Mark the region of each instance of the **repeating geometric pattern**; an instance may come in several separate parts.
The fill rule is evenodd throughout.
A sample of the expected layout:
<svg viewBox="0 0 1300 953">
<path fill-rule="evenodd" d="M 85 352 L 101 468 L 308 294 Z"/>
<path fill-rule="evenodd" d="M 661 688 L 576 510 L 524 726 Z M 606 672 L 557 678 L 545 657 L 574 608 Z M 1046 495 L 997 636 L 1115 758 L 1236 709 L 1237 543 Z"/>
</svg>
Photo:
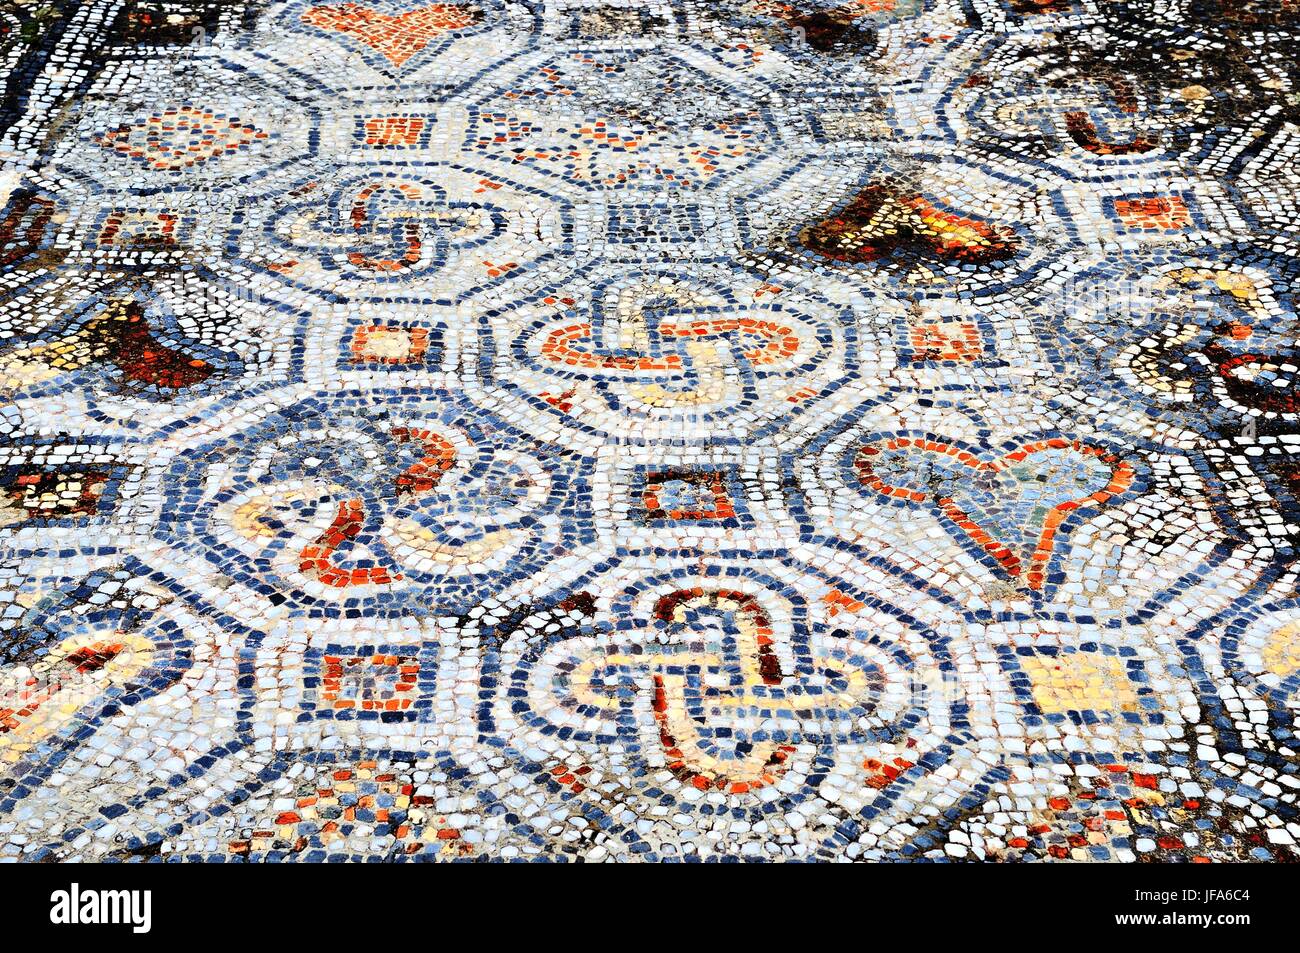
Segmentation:
<svg viewBox="0 0 1300 953">
<path fill-rule="evenodd" d="M 1300 17 L 1290 0 L 233 0 L 57 0 L 0 8 L 0 861 L 608 860 L 613 861 L 1261 861 L 1298 859 L 1300 769 L 1300 171 Z"/>
</svg>

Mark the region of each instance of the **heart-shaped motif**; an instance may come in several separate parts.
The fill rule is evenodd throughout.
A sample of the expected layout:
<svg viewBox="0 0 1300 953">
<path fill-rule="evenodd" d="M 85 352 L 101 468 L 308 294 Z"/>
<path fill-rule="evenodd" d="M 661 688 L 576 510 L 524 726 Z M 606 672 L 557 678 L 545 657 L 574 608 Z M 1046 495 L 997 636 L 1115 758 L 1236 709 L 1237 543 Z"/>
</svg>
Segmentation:
<svg viewBox="0 0 1300 953">
<path fill-rule="evenodd" d="M 301 20 L 304 24 L 323 30 L 341 33 L 371 48 L 383 56 L 395 67 L 399 67 L 442 34 L 472 25 L 480 19 L 481 13 L 470 4 L 429 3 L 395 15 L 385 14 L 357 3 L 350 3 L 314 6 L 302 13 Z"/>
<path fill-rule="evenodd" d="M 1022 580 L 1030 590 L 1042 590 L 1050 562 L 1068 516 L 1084 507 L 1100 507 L 1132 486 L 1136 475 L 1135 467 L 1106 450 L 1074 440 L 1052 438 L 1025 443 L 992 460 L 956 444 L 922 437 L 900 436 L 865 445 L 859 449 L 852 464 L 862 486 L 900 503 L 934 506 L 943 516 L 951 532 L 991 556 L 1008 575 Z"/>
</svg>

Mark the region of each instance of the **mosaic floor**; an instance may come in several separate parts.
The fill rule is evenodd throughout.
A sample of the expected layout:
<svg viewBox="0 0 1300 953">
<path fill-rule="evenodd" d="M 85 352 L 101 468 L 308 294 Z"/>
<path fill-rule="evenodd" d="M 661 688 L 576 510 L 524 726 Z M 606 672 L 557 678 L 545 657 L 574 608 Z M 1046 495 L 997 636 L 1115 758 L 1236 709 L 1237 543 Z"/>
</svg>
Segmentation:
<svg viewBox="0 0 1300 953">
<path fill-rule="evenodd" d="M 1276 861 L 1300 859 L 1300 393 L 1300 9 L 1293 0 L 471 0 L 467 1 L 10 0 L 0 18 L 0 860 L 655 860 Z"/>
</svg>

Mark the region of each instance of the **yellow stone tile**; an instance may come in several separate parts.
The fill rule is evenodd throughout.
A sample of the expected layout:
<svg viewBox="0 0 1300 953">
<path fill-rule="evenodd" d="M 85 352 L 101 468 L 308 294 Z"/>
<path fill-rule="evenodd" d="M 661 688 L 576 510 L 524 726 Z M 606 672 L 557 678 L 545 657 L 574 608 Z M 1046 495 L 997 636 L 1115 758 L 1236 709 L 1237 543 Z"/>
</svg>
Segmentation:
<svg viewBox="0 0 1300 953">
<path fill-rule="evenodd" d="M 1054 657 L 1044 656 L 1020 659 L 1021 667 L 1029 678 L 1035 703 L 1046 715 L 1085 710 L 1120 712 L 1139 711 L 1137 692 L 1119 658 L 1090 652 L 1078 652 Z"/>
<path fill-rule="evenodd" d="M 1268 637 L 1261 651 L 1261 658 L 1266 671 L 1285 679 L 1300 670 L 1300 620 L 1280 627 Z"/>
</svg>

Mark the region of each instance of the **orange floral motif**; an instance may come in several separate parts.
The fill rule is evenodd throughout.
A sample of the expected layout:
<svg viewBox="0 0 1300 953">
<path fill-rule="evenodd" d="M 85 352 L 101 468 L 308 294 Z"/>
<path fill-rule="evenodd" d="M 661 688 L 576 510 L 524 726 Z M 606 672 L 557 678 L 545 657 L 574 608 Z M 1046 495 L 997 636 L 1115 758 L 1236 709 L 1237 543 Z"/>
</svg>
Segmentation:
<svg viewBox="0 0 1300 953">
<path fill-rule="evenodd" d="M 269 139 L 268 134 L 237 118 L 190 106 L 182 106 L 120 125 L 98 136 L 94 141 L 101 146 L 144 164 L 155 170 L 175 172 L 200 165 L 218 157 L 239 151 L 258 141 Z"/>
</svg>

